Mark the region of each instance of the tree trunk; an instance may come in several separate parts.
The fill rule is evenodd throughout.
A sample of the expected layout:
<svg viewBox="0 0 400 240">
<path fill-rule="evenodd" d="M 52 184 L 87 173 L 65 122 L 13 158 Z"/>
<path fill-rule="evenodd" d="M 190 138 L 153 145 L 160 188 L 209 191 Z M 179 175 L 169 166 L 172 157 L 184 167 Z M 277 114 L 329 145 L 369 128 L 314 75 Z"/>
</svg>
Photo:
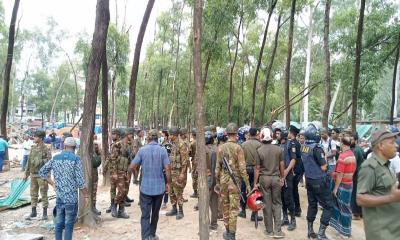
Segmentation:
<svg viewBox="0 0 400 240">
<path fill-rule="evenodd" d="M 355 61 L 355 65 L 354 78 L 352 86 L 352 101 L 351 120 L 351 124 L 352 130 L 356 130 L 357 110 L 358 92 L 360 76 L 361 53 L 362 49 L 362 44 L 363 26 L 364 18 L 365 0 L 361 0 L 361 4 L 360 9 L 358 27 L 356 45 Z"/>
<path fill-rule="evenodd" d="M 400 74 L 399 75 L 400 67 L 400 62 L 398 62 L 397 65 L 396 83 L 395 86 L 395 99 L 394 114 L 393 114 L 395 119 L 396 117 L 397 119 L 398 113 L 398 92 L 400 81 L 400 76 L 399 78 Z"/>
<path fill-rule="evenodd" d="M 116 95 L 115 91 L 116 87 L 116 72 L 114 72 L 113 75 L 111 85 L 111 98 L 112 112 L 111 123 L 111 127 L 114 128 L 116 127 Z"/>
<path fill-rule="evenodd" d="M 108 130 L 109 126 L 108 109 L 109 104 L 108 103 L 108 65 L 107 60 L 106 49 L 105 47 L 103 51 L 102 70 L 102 149 L 101 147 L 102 153 L 102 163 L 104 163 L 108 155 L 109 150 L 108 141 Z M 105 178 L 103 173 L 103 186 L 107 185 L 108 179 L 106 176 Z"/>
<path fill-rule="evenodd" d="M 3 96 L 1 108 L 0 125 L 0 134 L 7 137 L 7 120 L 8 104 L 9 99 L 10 77 L 12 64 L 14 48 L 15 32 L 15 27 L 18 11 L 20 0 L 15 0 L 9 29 L 8 46 L 6 62 L 4 75 L 3 82 Z"/>
<path fill-rule="evenodd" d="M 290 21 L 289 29 L 288 46 L 288 53 L 287 60 L 285 68 L 284 83 L 284 101 L 286 109 L 285 110 L 285 122 L 287 129 L 290 125 L 290 108 L 289 93 L 290 79 L 291 61 L 292 55 L 293 39 L 294 19 L 296 4 L 296 0 L 292 0 L 291 8 Z"/>
<path fill-rule="evenodd" d="M 193 63 L 194 71 L 194 77 L 196 84 L 196 126 L 197 130 L 196 153 L 196 158 L 199 159 L 199 206 L 199 231 L 201 240 L 209 240 L 209 193 L 207 183 L 205 153 L 204 123 L 204 106 L 203 99 L 204 89 L 202 77 L 201 50 L 202 20 L 203 2 L 202 0 L 196 0 L 194 8 L 193 23 L 193 31 L 194 53 Z"/>
<path fill-rule="evenodd" d="M 259 70 L 261 65 L 263 54 L 264 49 L 268 32 L 268 30 L 270 22 L 271 16 L 272 18 L 273 11 L 276 5 L 277 1 L 278 0 L 274 0 L 271 4 L 269 11 L 267 22 L 264 32 L 263 38 L 257 62 L 257 66 L 255 72 L 254 83 L 253 81 L 252 101 L 251 124 L 254 128 L 255 124 L 255 113 L 256 95 L 257 83 Z"/>
<path fill-rule="evenodd" d="M 135 47 L 134 58 L 132 67 L 131 76 L 129 87 L 129 101 L 128 116 L 127 123 L 128 127 L 133 127 L 134 125 L 135 100 L 136 96 L 136 86 L 138 74 L 140 57 L 141 49 L 142 44 L 148 21 L 154 4 L 155 0 L 149 0 L 142 21 L 139 31 Z"/>
<path fill-rule="evenodd" d="M 329 115 L 332 121 L 333 118 L 333 111 L 337 100 L 337 96 L 338 96 L 341 85 L 341 81 L 339 78 L 339 81 L 336 87 L 335 92 L 333 96 L 332 100 L 330 104 L 329 113 Z"/>
<path fill-rule="evenodd" d="M 305 82 L 304 87 L 308 89 L 309 84 L 311 69 L 311 56 L 312 46 L 313 26 L 313 9 L 310 5 L 309 8 L 309 12 L 310 10 L 309 18 L 308 35 L 307 54 L 306 67 L 305 78 Z M 307 123 L 308 121 L 309 123 L 309 97 L 308 95 L 304 97 L 303 102 L 303 121 Z"/>
<path fill-rule="evenodd" d="M 263 99 L 261 113 L 261 124 L 264 124 L 264 119 L 266 106 L 267 94 L 270 78 L 271 73 L 275 57 L 277 49 L 279 36 L 280 26 L 281 18 L 281 14 L 279 14 L 277 25 L 277 29 L 275 34 L 273 50 L 272 51 L 271 57 L 269 60 L 269 62 L 266 73 L 266 78 L 265 82 Z"/>
<path fill-rule="evenodd" d="M 326 0 L 325 7 L 324 31 L 324 36 L 323 40 L 324 42 L 325 64 L 325 92 L 324 105 L 322 117 L 322 126 L 327 129 L 328 128 L 329 118 L 330 118 L 329 111 L 331 100 L 331 86 L 330 65 L 330 61 L 329 40 L 329 28 L 330 22 L 329 18 L 330 14 L 331 0 Z"/>
<path fill-rule="evenodd" d="M 233 62 L 230 68 L 230 76 L 229 83 L 230 81 L 229 88 L 229 92 L 228 111 L 228 122 L 231 122 L 232 118 L 232 113 L 233 97 L 234 93 L 233 80 L 233 75 L 236 62 L 238 54 L 239 40 L 240 30 L 242 23 L 243 13 L 241 13 L 237 30 L 237 38 L 236 42 L 235 53 L 234 57 Z"/>
<path fill-rule="evenodd" d="M 396 93 L 396 89 L 397 71 L 397 67 L 399 60 L 400 50 L 400 46 L 398 46 L 396 52 L 395 60 L 393 69 L 393 73 L 392 92 L 391 106 L 390 117 L 390 125 L 393 125 L 394 123 L 394 118 L 397 117 L 394 113 L 395 111 Z"/>
<path fill-rule="evenodd" d="M 173 104 L 172 104 L 170 113 L 169 118 L 169 124 L 167 125 L 171 125 L 172 123 L 172 118 L 174 110 L 175 108 L 175 116 L 177 117 L 178 112 L 177 111 L 178 107 L 177 103 L 178 99 L 178 95 L 176 87 L 176 83 L 178 74 L 178 66 L 179 54 L 180 44 L 181 26 L 182 18 L 180 18 L 178 25 L 177 40 L 177 44 L 175 58 L 174 74 L 172 86 L 173 96 Z M 181 14 L 182 16 L 184 6 L 182 6 Z M 178 123 L 175 120 L 173 124 L 175 125 Z"/>
<path fill-rule="evenodd" d="M 93 138 L 95 118 L 97 98 L 100 70 L 106 45 L 107 34 L 110 17 L 109 6 L 109 0 L 97 0 L 95 28 L 93 36 L 90 60 L 88 70 L 88 77 L 85 88 L 85 92 L 83 110 L 81 141 L 80 155 L 85 173 L 85 178 L 89 193 L 92 193 L 92 172 Z M 80 194 L 79 209 L 80 222 L 91 227 L 96 226 L 96 221 L 94 213 L 93 214 L 91 204 L 84 206 L 83 196 Z M 93 203 L 92 194 L 89 194 L 89 203 Z"/>
</svg>

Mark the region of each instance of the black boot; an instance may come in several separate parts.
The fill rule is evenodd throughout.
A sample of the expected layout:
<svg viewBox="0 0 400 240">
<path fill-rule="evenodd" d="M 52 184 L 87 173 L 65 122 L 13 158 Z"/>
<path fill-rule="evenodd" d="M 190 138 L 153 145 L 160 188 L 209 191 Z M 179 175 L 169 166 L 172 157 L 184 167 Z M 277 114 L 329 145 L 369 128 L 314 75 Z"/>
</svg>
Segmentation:
<svg viewBox="0 0 400 240">
<path fill-rule="evenodd" d="M 290 221 L 289 225 L 287 229 L 288 231 L 292 231 L 296 229 L 296 219 L 294 214 L 290 216 Z"/>
<path fill-rule="evenodd" d="M 126 207 L 130 207 L 132 205 L 127 201 L 126 201 L 122 204 Z"/>
<path fill-rule="evenodd" d="M 101 215 L 101 212 L 97 210 L 99 209 L 96 208 L 96 204 L 95 201 L 92 207 L 93 212 L 97 215 Z"/>
<path fill-rule="evenodd" d="M 43 210 L 42 220 L 48 220 L 47 209 L 47 207 L 44 207 Z"/>
<path fill-rule="evenodd" d="M 229 232 L 228 235 L 228 240 L 235 240 L 236 239 L 235 236 L 235 232 Z"/>
<path fill-rule="evenodd" d="M 135 202 L 133 201 L 135 200 L 131 199 L 127 196 L 126 197 L 126 202 L 131 203 Z"/>
<path fill-rule="evenodd" d="M 198 193 L 196 189 L 193 194 L 189 196 L 192 198 L 198 198 Z"/>
<path fill-rule="evenodd" d="M 241 209 L 243 210 L 238 214 L 239 217 L 246 218 L 246 213 L 245 209 Z"/>
<path fill-rule="evenodd" d="M 178 212 L 176 216 L 176 219 L 179 220 L 183 218 L 184 216 L 183 210 L 183 206 L 179 206 L 179 208 Z"/>
<path fill-rule="evenodd" d="M 172 210 L 166 213 L 166 216 L 176 216 L 177 214 L 177 207 L 175 203 L 172 207 L 173 207 Z"/>
<path fill-rule="evenodd" d="M 313 222 L 309 222 L 307 223 L 308 227 L 308 233 L 307 235 L 308 239 L 315 239 L 317 238 L 317 234 L 314 232 L 313 227 Z"/>
<path fill-rule="evenodd" d="M 26 220 L 30 220 L 32 218 L 37 217 L 37 214 L 36 207 L 32 207 L 32 211 L 30 215 L 26 218 Z"/>
<path fill-rule="evenodd" d="M 112 209 L 113 202 L 112 200 L 110 206 L 107 210 L 106 208 L 106 213 L 110 213 Z"/>
<path fill-rule="evenodd" d="M 124 204 L 121 204 L 119 205 L 118 216 L 116 217 L 121 218 L 127 219 L 129 218 L 129 214 L 128 216 L 125 211 L 125 207 Z"/>
<path fill-rule="evenodd" d="M 223 239 L 225 240 L 229 240 L 229 235 L 230 233 L 228 227 L 226 227 L 226 230 L 223 234 Z"/>
<path fill-rule="evenodd" d="M 117 204 L 113 203 L 112 204 L 111 209 L 111 213 L 112 217 L 117 218 L 118 216 L 117 208 Z"/>
<path fill-rule="evenodd" d="M 289 221 L 287 212 L 283 212 L 283 214 L 282 225 L 281 223 L 282 226 L 290 224 L 289 223 Z"/>
<path fill-rule="evenodd" d="M 256 216 L 255 212 L 252 212 L 251 219 L 251 221 L 255 221 L 255 214 Z M 263 219 L 263 217 L 258 215 L 257 214 L 257 219 L 258 221 L 262 221 Z"/>
<path fill-rule="evenodd" d="M 321 223 L 318 233 L 318 240 L 328 240 L 327 236 L 325 234 L 325 230 L 326 232 L 327 226 L 322 224 Z"/>
</svg>

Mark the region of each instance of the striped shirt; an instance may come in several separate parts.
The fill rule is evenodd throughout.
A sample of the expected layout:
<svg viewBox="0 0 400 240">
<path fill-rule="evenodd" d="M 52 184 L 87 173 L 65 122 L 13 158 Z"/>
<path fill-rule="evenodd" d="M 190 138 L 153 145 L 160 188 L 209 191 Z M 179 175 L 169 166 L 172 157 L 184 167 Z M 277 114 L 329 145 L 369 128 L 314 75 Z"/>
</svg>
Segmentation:
<svg viewBox="0 0 400 240">
<path fill-rule="evenodd" d="M 353 182 L 353 176 L 356 169 L 357 168 L 356 159 L 352 151 L 350 150 L 346 150 L 348 151 L 343 152 L 339 155 L 339 159 L 337 161 L 335 171 L 333 174 L 333 177 L 336 181 L 336 177 L 337 173 L 344 173 L 341 183 L 346 184 L 352 184 Z"/>
</svg>

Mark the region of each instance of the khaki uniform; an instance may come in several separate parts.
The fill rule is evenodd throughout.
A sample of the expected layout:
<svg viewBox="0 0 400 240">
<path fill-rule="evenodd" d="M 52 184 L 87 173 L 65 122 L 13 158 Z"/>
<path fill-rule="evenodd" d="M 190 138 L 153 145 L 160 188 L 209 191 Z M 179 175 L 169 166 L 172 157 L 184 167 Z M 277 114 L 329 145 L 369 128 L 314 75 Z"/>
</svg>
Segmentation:
<svg viewBox="0 0 400 240">
<path fill-rule="evenodd" d="M 177 204 L 181 207 L 183 204 L 183 191 L 186 180 L 183 180 L 183 182 L 179 182 L 178 178 L 182 172 L 183 174 L 187 171 L 188 155 L 188 149 L 186 144 L 180 140 L 178 140 L 174 143 L 172 143 L 172 147 L 170 156 L 171 168 L 171 179 L 172 177 L 171 186 L 171 193 L 170 191 L 171 199 L 171 204 L 173 205 Z"/>
<path fill-rule="evenodd" d="M 400 239 L 400 221 L 398 221 L 398 213 L 400 213 L 400 203 L 396 202 L 375 207 L 362 207 L 365 234 L 367 240 L 384 239 Z M 358 173 L 358 179 L 357 194 L 369 194 L 379 196 L 387 195 L 391 193 L 392 188 L 396 186 L 396 178 L 394 173 L 389 169 L 390 161 L 385 161 L 372 153 L 372 157 L 364 161 L 361 166 Z"/>
<path fill-rule="evenodd" d="M 190 143 L 190 147 L 189 156 L 191 157 L 192 161 L 192 174 L 191 172 L 192 178 L 192 185 L 194 192 L 197 192 L 198 190 L 198 173 L 197 168 L 198 162 L 196 158 L 196 141 L 195 139 Z"/>
<path fill-rule="evenodd" d="M 111 152 L 110 156 L 106 159 L 105 169 L 110 172 L 111 184 L 110 194 L 111 196 L 111 201 L 116 204 L 120 204 L 124 203 L 126 196 L 127 190 L 126 188 L 127 174 L 129 163 L 127 158 L 122 155 L 122 143 L 119 141 L 111 144 Z"/>
<path fill-rule="evenodd" d="M 42 199 L 44 208 L 47 208 L 49 204 L 47 195 L 48 189 L 48 181 L 41 179 L 38 173 L 41 167 L 45 165 L 52 157 L 50 148 L 48 148 L 43 142 L 32 146 L 28 161 L 26 172 L 25 171 L 26 176 L 31 176 L 31 183 L 30 187 L 31 203 L 32 207 L 36 207 L 38 202 L 38 195 L 39 189 Z"/>
<path fill-rule="evenodd" d="M 246 171 L 246 165 L 242 148 L 234 142 L 229 140 L 228 142 L 224 144 L 219 147 L 217 156 L 216 173 L 217 181 L 220 187 L 220 197 L 222 198 L 223 208 L 223 215 L 225 227 L 231 232 L 236 232 L 236 228 L 237 218 L 239 212 L 240 200 L 240 189 L 235 185 L 230 176 L 227 169 L 223 169 L 222 160 L 225 156 L 232 170 L 237 182 L 240 183 L 240 177 L 245 183 L 247 188 L 250 188 L 249 181 Z"/>
<path fill-rule="evenodd" d="M 263 209 L 264 221 L 265 226 L 268 233 L 281 231 L 281 213 L 282 205 L 281 196 L 280 173 L 279 166 L 282 161 L 284 161 L 283 157 L 283 153 L 282 149 L 278 146 L 270 144 L 262 144 L 257 150 L 256 161 L 256 165 L 260 165 L 260 176 L 259 178 L 260 188 L 263 194 L 263 199 L 265 204 L 265 208 Z"/>
</svg>

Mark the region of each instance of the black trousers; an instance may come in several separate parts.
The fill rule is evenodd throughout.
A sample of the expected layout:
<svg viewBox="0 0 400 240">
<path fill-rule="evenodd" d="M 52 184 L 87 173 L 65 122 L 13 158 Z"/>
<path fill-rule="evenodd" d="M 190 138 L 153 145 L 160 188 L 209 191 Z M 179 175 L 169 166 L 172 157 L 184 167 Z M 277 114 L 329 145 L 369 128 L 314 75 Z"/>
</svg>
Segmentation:
<svg viewBox="0 0 400 240">
<path fill-rule="evenodd" d="M 281 196 L 282 200 L 282 209 L 284 214 L 286 214 L 288 210 L 289 212 L 289 213 L 292 217 L 294 214 L 295 207 L 294 200 L 293 187 L 294 183 L 293 178 L 294 178 L 293 173 L 289 173 L 286 178 L 286 181 L 283 187 L 282 188 Z"/>
<path fill-rule="evenodd" d="M 307 178 L 306 181 L 307 193 L 308 201 L 307 222 L 314 222 L 317 214 L 318 208 L 318 202 L 322 206 L 323 210 L 320 222 L 324 225 L 328 226 L 332 215 L 333 201 L 332 192 L 331 194 L 329 181 L 327 177 L 319 179 L 311 179 Z"/>
<path fill-rule="evenodd" d="M 156 234 L 157 225 L 159 217 L 159 212 L 164 194 L 158 195 L 153 196 L 147 195 L 141 192 L 140 195 L 140 206 L 142 214 L 141 217 L 141 235 L 142 239 L 144 239 L 150 236 L 155 236 Z"/>
<path fill-rule="evenodd" d="M 294 212 L 297 213 L 301 213 L 300 199 L 299 196 L 298 186 L 303 177 L 303 174 L 295 174 L 293 178 L 293 189 L 294 207 Z"/>
<path fill-rule="evenodd" d="M 246 202 L 242 202 L 244 201 L 240 200 L 241 207 L 243 211 L 246 209 L 247 199 L 247 195 L 246 186 L 244 182 L 242 180 L 241 187 L 241 192 Z M 249 166 L 247 167 L 246 168 L 247 174 L 249 178 L 250 187 L 253 188 L 254 186 L 254 168 L 253 166 Z"/>
</svg>

